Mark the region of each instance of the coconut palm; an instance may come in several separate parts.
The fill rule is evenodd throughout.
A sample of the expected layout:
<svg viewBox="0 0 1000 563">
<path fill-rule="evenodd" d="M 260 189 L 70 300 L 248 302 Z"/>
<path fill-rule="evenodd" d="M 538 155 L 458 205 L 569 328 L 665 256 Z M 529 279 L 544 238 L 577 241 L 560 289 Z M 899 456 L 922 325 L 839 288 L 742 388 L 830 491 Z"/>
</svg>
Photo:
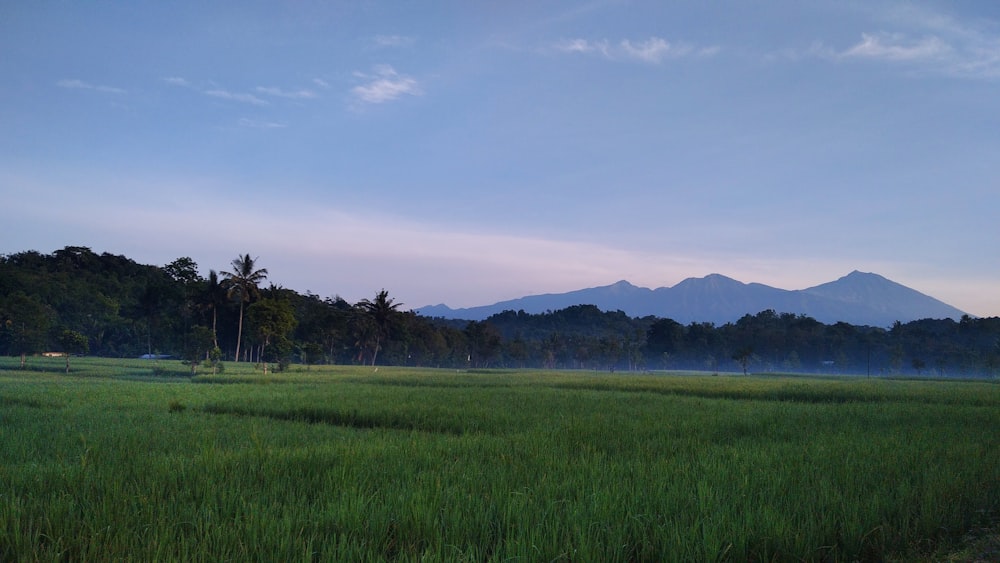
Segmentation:
<svg viewBox="0 0 1000 563">
<path fill-rule="evenodd" d="M 259 295 L 258 285 L 266 279 L 268 272 L 264 268 L 256 269 L 256 258 L 251 258 L 249 254 L 240 256 L 232 261 L 232 272 L 221 272 L 225 278 L 224 283 L 229 298 L 239 300 L 240 306 L 235 361 L 239 362 L 242 331 L 245 305 L 254 297 Z"/>
<path fill-rule="evenodd" d="M 381 344 L 381 343 L 388 338 L 393 317 L 402 303 L 395 303 L 393 299 L 389 298 L 387 290 L 382 289 L 376 296 L 374 300 L 363 299 L 356 306 L 367 315 L 374 322 L 375 328 L 375 341 L 374 352 L 372 358 L 372 364 L 374 367 Z"/>
</svg>

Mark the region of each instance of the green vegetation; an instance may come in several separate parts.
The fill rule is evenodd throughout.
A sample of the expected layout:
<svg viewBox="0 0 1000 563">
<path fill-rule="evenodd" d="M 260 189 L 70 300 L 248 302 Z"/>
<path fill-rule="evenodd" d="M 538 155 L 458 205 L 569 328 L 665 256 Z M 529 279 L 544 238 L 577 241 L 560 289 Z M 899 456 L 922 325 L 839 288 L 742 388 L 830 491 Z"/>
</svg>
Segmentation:
<svg viewBox="0 0 1000 563">
<path fill-rule="evenodd" d="M 218 362 L 251 362 L 282 371 L 296 363 L 310 365 L 393 365 L 467 369 L 530 368 L 626 371 L 694 369 L 716 372 L 796 372 L 838 374 L 863 373 L 876 377 L 901 376 L 997 378 L 1000 374 L 1000 318 L 925 319 L 885 328 L 821 323 L 812 318 L 765 309 L 721 326 L 698 322 L 683 325 L 673 320 L 653 317 L 631 318 L 621 311 L 606 312 L 586 303 L 542 314 L 506 311 L 481 322 L 437 320 L 405 311 L 384 289 L 352 305 L 338 297 L 322 298 L 273 285 L 258 287 L 270 274 L 246 253 L 231 262 L 231 271 L 200 276 L 192 259 L 183 256 L 164 266 L 144 266 L 122 256 L 98 254 L 85 247 L 67 247 L 47 255 L 32 251 L 0 256 L 0 355 L 19 356 L 25 368 L 33 355 L 46 352 L 88 353 L 104 357 L 168 356 L 187 360 L 191 370 L 218 368 Z"/>
<path fill-rule="evenodd" d="M 67 376 L 61 358 L 35 358 L 21 371 L 18 357 L 0 361 L 0 561 L 66 560 L 409 560 L 634 561 L 906 559 L 956 549 L 964 534 L 990 524 L 1000 508 L 1000 437 L 997 433 L 1000 387 L 994 383 L 686 374 L 624 375 L 579 371 L 434 370 L 397 368 L 291 366 L 285 373 L 267 374 L 247 363 L 227 364 L 223 373 L 190 377 L 190 367 L 178 361 L 75 359 Z"/>
</svg>

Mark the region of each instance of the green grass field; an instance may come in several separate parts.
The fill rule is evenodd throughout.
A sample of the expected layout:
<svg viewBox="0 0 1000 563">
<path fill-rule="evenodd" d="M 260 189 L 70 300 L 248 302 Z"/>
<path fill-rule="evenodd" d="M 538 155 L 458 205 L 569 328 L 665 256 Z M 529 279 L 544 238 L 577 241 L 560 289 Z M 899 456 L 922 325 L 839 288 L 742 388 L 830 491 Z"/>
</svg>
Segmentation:
<svg viewBox="0 0 1000 563">
<path fill-rule="evenodd" d="M 0 561 L 245 561 L 416 560 L 439 561 L 691 561 L 907 559 L 952 548 L 970 530 L 990 524 L 1000 511 L 1000 386 L 993 382 L 894 381 L 866 379 L 523 371 L 460 372 L 441 370 L 303 367 L 264 377 L 247 365 L 227 364 L 223 375 L 186 378 L 187 367 L 168 361 L 74 359 L 68 376 L 62 359 L 30 358 L 27 371 L 19 371 L 17 358 L 0 358 Z"/>
</svg>

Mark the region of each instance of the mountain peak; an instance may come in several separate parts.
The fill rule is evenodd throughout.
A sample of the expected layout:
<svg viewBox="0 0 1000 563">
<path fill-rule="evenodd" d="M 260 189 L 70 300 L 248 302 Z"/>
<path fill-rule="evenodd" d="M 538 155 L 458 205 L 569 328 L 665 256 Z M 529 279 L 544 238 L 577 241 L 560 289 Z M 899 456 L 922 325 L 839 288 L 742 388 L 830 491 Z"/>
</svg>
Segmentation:
<svg viewBox="0 0 1000 563">
<path fill-rule="evenodd" d="M 713 273 L 701 278 L 697 278 L 693 277 L 683 280 L 676 285 L 673 289 L 689 289 L 693 287 L 701 287 L 714 288 L 739 286 L 746 285 L 739 281 L 717 273 Z"/>
<path fill-rule="evenodd" d="M 417 313 L 469 320 L 483 320 L 494 314 L 509 310 L 522 310 L 531 314 L 557 310 L 576 305 L 593 305 L 604 311 L 619 310 L 636 317 L 652 315 L 681 322 L 706 322 L 719 323 L 734 322 L 744 315 L 770 309 L 777 312 L 806 315 L 824 323 L 845 322 L 858 325 L 889 326 L 895 321 L 907 322 L 923 318 L 960 318 L 964 312 L 877 274 L 855 270 L 838 280 L 802 290 L 784 290 L 757 283 L 745 283 L 717 273 L 710 274 L 702 278 L 688 278 L 672 287 L 662 287 L 655 290 L 636 286 L 624 279 L 610 285 L 557 294 L 535 295 L 473 308 L 452 310 L 443 305 L 421 308 Z"/>
<path fill-rule="evenodd" d="M 856 270 L 836 280 L 802 290 L 804 292 L 819 294 L 841 298 L 848 297 L 852 300 L 859 297 L 864 298 L 872 297 L 871 292 L 882 292 L 900 288 L 912 291 L 904 286 L 875 273 L 868 273 Z"/>
<path fill-rule="evenodd" d="M 854 270 L 847 275 L 840 278 L 841 280 L 850 279 L 873 279 L 888 280 L 882 276 L 878 274 L 869 272 L 862 272 L 858 270 Z"/>
<path fill-rule="evenodd" d="M 846 306 L 867 308 L 874 324 L 874 319 L 886 320 L 893 317 L 897 320 L 906 322 L 920 318 L 960 318 L 964 313 L 958 309 L 910 288 L 874 273 L 864 273 L 856 270 L 835 281 L 802 290 L 801 293 L 818 296 L 836 301 Z"/>
<path fill-rule="evenodd" d="M 610 293 L 615 294 L 623 295 L 632 293 L 639 288 L 626 280 L 621 280 L 607 287 L 607 289 Z"/>
</svg>

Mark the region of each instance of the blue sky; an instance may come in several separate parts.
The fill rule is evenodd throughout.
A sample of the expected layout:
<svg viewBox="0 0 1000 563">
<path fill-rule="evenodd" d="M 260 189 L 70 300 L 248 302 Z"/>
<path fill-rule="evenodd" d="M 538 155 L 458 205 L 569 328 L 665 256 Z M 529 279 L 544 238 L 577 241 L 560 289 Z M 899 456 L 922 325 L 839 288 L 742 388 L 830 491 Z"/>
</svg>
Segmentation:
<svg viewBox="0 0 1000 563">
<path fill-rule="evenodd" d="M 225 269 L 238 254 L 250 252 L 281 286 L 356 301 L 384 288 L 407 308 L 442 303 L 455 307 L 482 305 L 529 294 L 567 291 L 625 280 L 652 288 L 714 273 L 792 290 L 816 285 L 859 270 L 879 273 L 979 316 L 1000 316 L 1000 5 L 987 2 L 642 2 L 324 2 L 301 0 L 274 2 L 7 2 L 0 10 L 0 190 L 4 206 L 0 254 L 83 245 L 158 266 L 189 255 L 203 271 Z"/>
</svg>

